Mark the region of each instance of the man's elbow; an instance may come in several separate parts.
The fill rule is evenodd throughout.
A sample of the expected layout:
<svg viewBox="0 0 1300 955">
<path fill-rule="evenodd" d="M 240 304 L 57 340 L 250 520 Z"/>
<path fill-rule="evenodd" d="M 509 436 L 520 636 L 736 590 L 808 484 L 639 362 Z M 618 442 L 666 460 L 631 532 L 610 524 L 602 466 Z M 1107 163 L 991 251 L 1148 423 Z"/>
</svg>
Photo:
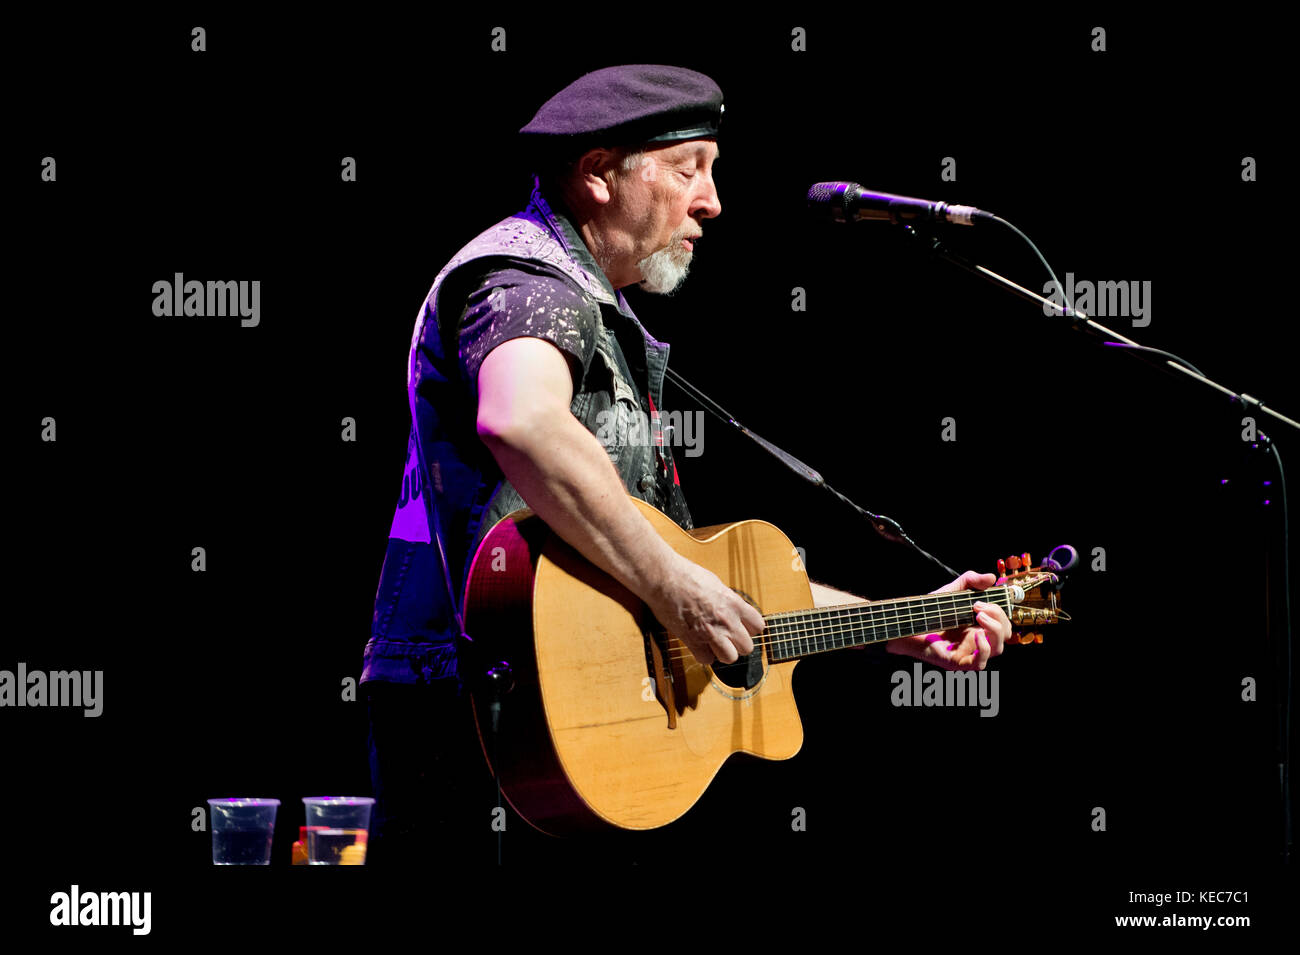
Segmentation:
<svg viewBox="0 0 1300 955">
<path fill-rule="evenodd" d="M 500 412 L 488 413 L 480 411 L 476 420 L 476 431 L 480 440 L 489 447 L 511 446 L 517 441 L 520 434 L 526 431 L 528 425 L 520 420 L 520 416 Z"/>
<path fill-rule="evenodd" d="M 554 425 L 556 411 L 543 403 L 513 405 L 507 408 L 480 409 L 476 419 L 476 431 L 479 438 L 489 449 L 525 449 L 544 436 L 548 428 Z M 562 413 L 568 414 L 568 408 L 561 408 Z"/>
</svg>

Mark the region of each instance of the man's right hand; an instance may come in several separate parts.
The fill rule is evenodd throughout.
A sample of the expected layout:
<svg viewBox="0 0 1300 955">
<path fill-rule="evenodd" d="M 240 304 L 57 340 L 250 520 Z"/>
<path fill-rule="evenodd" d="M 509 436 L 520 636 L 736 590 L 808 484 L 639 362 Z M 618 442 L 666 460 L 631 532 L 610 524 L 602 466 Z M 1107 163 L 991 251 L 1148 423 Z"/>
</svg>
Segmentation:
<svg viewBox="0 0 1300 955">
<path fill-rule="evenodd" d="M 763 631 L 765 625 L 762 615 L 711 571 L 677 554 L 678 560 L 661 593 L 647 602 L 651 610 L 668 631 L 684 643 L 701 664 L 708 665 L 717 660 L 723 663 L 734 663 L 740 655 L 749 654 L 753 649 L 752 637 Z"/>
</svg>

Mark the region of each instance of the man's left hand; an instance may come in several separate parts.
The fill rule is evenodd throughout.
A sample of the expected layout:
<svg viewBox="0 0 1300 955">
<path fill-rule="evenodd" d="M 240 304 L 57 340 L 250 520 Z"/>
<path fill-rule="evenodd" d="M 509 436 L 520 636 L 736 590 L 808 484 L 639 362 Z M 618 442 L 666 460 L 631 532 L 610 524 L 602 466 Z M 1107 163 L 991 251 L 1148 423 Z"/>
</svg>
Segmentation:
<svg viewBox="0 0 1300 955">
<path fill-rule="evenodd" d="M 1011 637 L 1011 624 L 1005 612 L 998 606 L 977 600 L 973 605 L 976 615 L 976 625 L 951 629 L 946 631 L 891 640 L 886 645 L 887 652 L 913 657 L 948 670 L 984 670 L 990 658 L 1002 654 L 1005 640 Z M 971 589 L 984 591 L 998 580 L 995 575 L 967 571 L 951 583 L 931 593 L 940 593 Z"/>
</svg>

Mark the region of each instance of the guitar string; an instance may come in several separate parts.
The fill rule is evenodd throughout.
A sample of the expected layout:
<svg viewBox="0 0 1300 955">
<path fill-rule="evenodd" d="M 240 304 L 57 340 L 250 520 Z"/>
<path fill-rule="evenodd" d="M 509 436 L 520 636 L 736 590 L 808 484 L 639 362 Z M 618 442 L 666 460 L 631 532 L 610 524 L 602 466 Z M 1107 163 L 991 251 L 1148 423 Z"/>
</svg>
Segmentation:
<svg viewBox="0 0 1300 955">
<path fill-rule="evenodd" d="M 825 645 L 825 638 L 868 631 L 883 631 L 939 616 L 942 630 L 943 617 L 951 613 L 958 618 L 964 612 L 973 619 L 972 604 L 979 599 L 1008 611 L 1011 605 L 1009 589 L 1004 586 L 993 597 L 986 591 L 971 591 L 861 604 L 778 612 L 764 616 L 769 623 L 761 635 L 773 655 L 777 655 L 800 644 L 812 644 L 811 648 L 802 645 L 800 656 L 863 644 Z M 675 661 L 695 657 L 678 639 L 677 646 L 669 649 L 668 658 Z M 919 612 L 910 612 L 914 606 L 924 608 Z M 909 612 L 903 615 L 897 612 L 905 607 Z M 867 620 L 866 628 L 856 624 Z M 961 625 L 962 621 L 958 619 L 953 626 Z M 802 623 L 816 620 L 811 626 Z M 942 609 L 946 600 L 949 610 Z M 866 643 L 883 642 L 869 639 Z M 895 639 L 908 635 L 900 633 Z"/>
<path fill-rule="evenodd" d="M 973 624 L 959 620 L 950 627 L 944 627 L 942 620 L 935 631 L 922 628 L 905 630 L 897 634 L 860 641 L 846 642 L 839 644 L 825 640 L 839 635 L 861 633 L 861 628 L 840 630 L 826 629 L 810 635 L 799 634 L 783 639 L 769 639 L 760 641 L 760 646 L 766 646 L 769 651 L 769 660 L 773 663 L 786 662 L 824 652 L 868 645 L 952 628 L 962 625 L 969 626 Z M 675 645 L 668 651 L 667 658 L 674 661 L 695 659 L 694 655 L 681 641 L 675 639 Z M 881 631 L 896 627 L 894 622 L 873 628 Z"/>
</svg>

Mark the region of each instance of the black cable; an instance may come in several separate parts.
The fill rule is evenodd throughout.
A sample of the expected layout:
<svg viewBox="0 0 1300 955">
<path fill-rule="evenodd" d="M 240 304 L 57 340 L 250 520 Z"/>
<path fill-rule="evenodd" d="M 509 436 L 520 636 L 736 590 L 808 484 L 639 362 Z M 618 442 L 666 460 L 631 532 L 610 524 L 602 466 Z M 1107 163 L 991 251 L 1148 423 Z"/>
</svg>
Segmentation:
<svg viewBox="0 0 1300 955">
<path fill-rule="evenodd" d="M 1203 378 L 1209 377 L 1202 372 L 1189 362 L 1167 351 L 1147 346 L 1119 342 L 1105 341 L 1102 345 L 1129 350 L 1139 351 L 1156 355 L 1181 365 L 1187 368 Z"/>
<path fill-rule="evenodd" d="M 1035 244 L 1026 234 L 1013 224 L 997 215 L 989 214 L 980 218 L 999 223 L 1010 229 L 1025 241 L 1045 268 L 1059 292 L 1064 303 L 1067 316 L 1075 312 L 1072 303 L 1066 298 L 1065 287 L 1060 282 L 1051 266 Z"/>
<path fill-rule="evenodd" d="M 1027 244 L 1044 267 L 1061 296 L 1064 307 L 1064 317 L 1075 318 L 1078 314 L 1066 296 L 1065 289 L 1047 260 L 1030 237 L 1013 224 L 1000 216 L 990 214 L 981 218 L 1001 224 L 1011 230 Z M 1146 353 L 1159 356 L 1183 366 L 1204 378 L 1208 377 L 1188 361 L 1165 350 L 1127 342 L 1104 341 L 1103 345 Z"/>
</svg>

